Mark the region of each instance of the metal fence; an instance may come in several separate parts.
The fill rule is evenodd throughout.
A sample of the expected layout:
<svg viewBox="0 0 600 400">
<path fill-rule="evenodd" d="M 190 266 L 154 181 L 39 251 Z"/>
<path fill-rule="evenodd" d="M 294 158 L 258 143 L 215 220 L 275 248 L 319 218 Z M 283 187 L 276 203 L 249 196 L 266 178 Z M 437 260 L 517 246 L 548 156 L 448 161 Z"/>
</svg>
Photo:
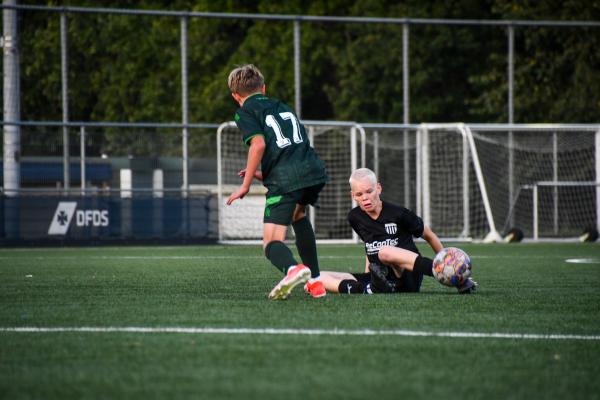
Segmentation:
<svg viewBox="0 0 600 400">
<path fill-rule="evenodd" d="M 73 100 L 69 98 L 68 66 L 69 60 L 67 29 L 70 20 L 80 14 L 100 14 L 138 16 L 149 16 L 157 18 L 177 18 L 180 22 L 180 52 L 182 97 L 181 102 L 181 114 L 182 148 L 184 163 L 186 161 L 189 120 L 188 79 L 188 20 L 194 19 L 247 20 L 262 20 L 286 22 L 293 25 L 295 109 L 300 118 L 302 114 L 302 81 L 301 60 L 303 56 L 301 47 L 302 25 L 316 23 L 339 24 L 346 23 L 363 24 L 393 25 L 402 27 L 402 70 L 403 124 L 409 124 L 410 98 L 409 91 L 410 83 L 409 66 L 410 28 L 416 26 L 430 25 L 449 26 L 484 26 L 505 30 L 507 41 L 507 95 L 508 123 L 513 123 L 514 53 L 514 31 L 526 27 L 549 27 L 553 28 L 576 27 L 600 27 L 600 22 L 592 21 L 558 21 L 435 19 L 351 17 L 299 15 L 226 13 L 103 8 L 65 7 L 34 5 L 20 5 L 14 0 L 4 0 L 2 6 L 4 17 L 4 34 L 3 38 L 4 56 L 4 96 L 5 106 L 4 121 L 13 122 L 20 122 L 19 97 L 19 62 L 17 20 L 17 13 L 24 11 L 46 12 L 57 15 L 60 20 L 60 39 L 61 83 L 63 124 L 69 123 L 69 105 Z M 19 141 L 18 125 L 4 124 L 4 171 L 10 171 L 18 167 L 15 158 Z M 68 125 L 63 125 L 63 186 L 70 188 L 70 160 Z M 14 188 L 15 180 L 5 178 L 5 187 Z M 186 189 L 188 183 L 184 174 L 183 182 Z"/>
<path fill-rule="evenodd" d="M 3 180 L 0 201 L 0 243 L 7 245 L 69 245 L 101 243 L 198 243 L 215 242 L 218 234 L 216 196 L 215 132 L 217 124 L 188 124 L 188 151 L 184 157 L 181 142 L 181 124 L 75 123 L 45 123 L 23 122 L 15 124 L 20 130 L 20 147 L 18 188 L 7 188 Z M 64 175 L 63 139 L 65 131 L 68 139 L 70 187 L 65 186 Z M 7 175 L 0 172 L 0 179 Z"/>
<path fill-rule="evenodd" d="M 54 188 L 64 192 L 119 188 L 119 169 L 131 169 L 134 173 L 133 188 L 152 188 L 152 175 L 154 170 L 162 170 L 163 188 L 189 190 L 190 186 L 216 180 L 216 168 L 212 160 L 214 156 L 216 124 L 189 124 L 185 126 L 187 134 L 186 146 L 182 146 L 182 124 L 122 123 L 97 123 L 75 122 L 66 123 L 30 122 L 11 123 L 3 122 L 4 126 L 17 126 L 20 132 L 19 173 L 17 184 L 18 188 Z M 70 185 L 65 184 L 65 145 L 68 153 L 66 160 Z M 19 189 L 4 186 L 3 190 L 6 195 Z"/>
<path fill-rule="evenodd" d="M 328 186 L 327 206 L 321 212 L 318 225 L 323 227 L 321 239 L 348 239 L 351 233 L 345 223 L 345 214 L 352 205 L 347 194 L 347 178 L 355 166 L 367 166 L 376 172 L 384 188 L 383 197 L 414 210 L 444 238 L 481 239 L 490 229 L 480 186 L 475 177 L 475 160 L 482 175 L 489 209 L 496 229 L 503 234 L 515 227 L 521 228 L 527 238 L 575 238 L 587 227 L 600 228 L 600 125 L 513 125 L 491 124 L 465 125 L 472 133 L 477 161 L 454 124 L 426 125 L 304 121 L 312 141 L 326 161 L 335 182 Z M 126 212 L 132 207 L 154 215 L 153 207 L 206 210 L 206 218 L 191 222 L 183 214 L 185 224 L 169 235 L 203 231 L 213 241 L 220 236 L 219 181 L 235 186 L 239 184 L 236 172 L 244 166 L 246 155 L 236 128 L 229 135 L 229 157 L 224 161 L 218 162 L 219 144 L 217 126 L 189 126 L 189 147 L 187 163 L 180 145 L 180 125 L 112 124 L 67 124 L 71 147 L 71 182 L 79 187 L 65 188 L 62 178 L 62 124 L 23 123 L 20 189 L 3 189 L 4 227 L 7 237 L 25 231 L 21 223 L 12 222 L 18 216 L 32 227 L 36 217 L 43 229 L 32 235 L 47 236 L 46 227 L 59 203 L 78 201 L 86 207 L 91 198 L 103 198 L 119 204 L 89 210 L 112 210 L 110 214 L 144 223 L 145 219 L 138 213 Z M 143 232 L 142 228 L 130 229 L 120 221 L 117 230 L 82 231 L 105 237 L 129 237 L 131 232 Z M 52 206 L 40 214 L 44 208 L 33 203 L 42 199 Z M 253 237 L 247 228 L 237 235 L 244 238 Z M 74 215 L 84 218 L 79 207 Z M 158 232 L 151 228 L 144 235 Z M 158 213 L 172 219 L 173 214 Z M 165 226 L 157 222 L 148 226 Z M 429 127 L 425 137 L 423 127 Z"/>
<path fill-rule="evenodd" d="M 129 199 L 155 199 L 158 209 L 171 208 L 189 209 L 185 199 L 203 197 L 207 202 L 198 209 L 213 208 L 217 172 L 216 151 L 216 123 L 190 123 L 188 91 L 188 23 L 190 19 L 253 20 L 279 21 L 293 25 L 295 108 L 301 117 L 302 93 L 301 49 L 302 25 L 317 23 L 383 24 L 402 27 L 402 78 L 403 120 L 401 124 L 359 124 L 366 129 L 366 158 L 360 163 L 376 170 L 389 199 L 418 210 L 421 205 L 418 190 L 418 125 L 409 122 L 410 100 L 409 50 L 411 27 L 424 25 L 455 26 L 485 26 L 506 31 L 507 95 L 508 125 L 471 125 L 473 132 L 485 154 L 481 167 L 490 173 L 497 172 L 488 182 L 496 191 L 492 193 L 493 211 L 498 229 L 507 229 L 520 223 L 530 237 L 561 237 L 574 235 L 583 223 L 600 225 L 597 182 L 600 178 L 599 145 L 597 126 L 526 126 L 513 124 L 514 31 L 528 27 L 600 27 L 600 22 L 570 21 L 539 21 L 338 17 L 324 16 L 223 13 L 19 5 L 13 0 L 3 0 L 4 130 L 2 187 L 3 231 L 18 235 L 23 232 L 20 222 L 32 220 L 25 216 L 16 224 L 14 217 L 45 207 L 19 198 L 43 196 L 53 204 L 40 217 L 42 227 L 55 220 L 51 212 L 59 213 L 60 203 L 84 202 L 73 210 L 74 226 L 85 230 L 87 218 L 101 225 L 104 220 L 102 211 L 122 209 Z M 181 78 L 181 123 L 142 123 L 70 122 L 69 105 L 77 99 L 69 99 L 68 65 L 69 59 L 67 29 L 70 20 L 80 14 L 108 14 L 179 19 Z M 19 54 L 17 16 L 22 11 L 43 12 L 60 18 L 60 40 L 62 121 L 20 121 Z M 95 235 L 126 238 L 137 229 L 105 231 L 96 225 Z M 121 204 L 94 208 L 86 202 L 100 194 Z M 580 217 L 564 211 L 562 205 L 575 204 L 583 198 Z M 206 223 L 206 228 L 193 228 L 214 239 L 218 234 L 213 221 Z M 191 231 L 187 221 L 173 231 L 175 236 Z M 569 171 L 585 171 L 584 175 L 563 175 L 562 165 L 569 165 Z M 161 199 L 160 195 L 182 201 L 176 206 Z M 49 233 L 43 229 L 32 236 L 44 237 Z M 472 223 L 471 233 L 477 235 L 479 227 Z M 447 230 L 448 235 L 460 236 L 461 232 Z M 29 211 L 17 211 L 27 202 Z M 130 217 L 118 225 L 127 228 Z M 579 186 L 559 182 L 583 182 Z"/>
</svg>

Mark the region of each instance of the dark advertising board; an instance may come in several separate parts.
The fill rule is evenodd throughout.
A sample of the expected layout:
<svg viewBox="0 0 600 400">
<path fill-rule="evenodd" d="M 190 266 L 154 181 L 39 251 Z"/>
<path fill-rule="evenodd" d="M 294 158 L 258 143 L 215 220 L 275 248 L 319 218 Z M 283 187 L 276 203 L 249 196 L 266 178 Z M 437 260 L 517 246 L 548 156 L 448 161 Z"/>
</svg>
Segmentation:
<svg viewBox="0 0 600 400">
<path fill-rule="evenodd" d="M 216 220 L 216 210 L 211 210 L 211 195 L 197 196 L 141 197 L 123 198 L 116 196 L 71 196 L 67 197 L 47 196 L 29 196 L 5 197 L 0 200 L 2 219 L 0 223 L 0 239 L 4 245 L 53 244 L 118 244 L 151 242 L 160 243 L 197 243 L 214 241 L 217 235 L 213 227 L 217 225 L 210 220 Z"/>
</svg>

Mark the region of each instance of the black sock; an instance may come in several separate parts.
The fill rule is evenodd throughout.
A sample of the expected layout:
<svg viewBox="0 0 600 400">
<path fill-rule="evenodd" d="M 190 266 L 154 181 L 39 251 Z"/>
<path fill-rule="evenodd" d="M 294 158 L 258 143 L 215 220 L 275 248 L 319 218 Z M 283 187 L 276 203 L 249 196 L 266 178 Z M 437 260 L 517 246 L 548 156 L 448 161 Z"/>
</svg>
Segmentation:
<svg viewBox="0 0 600 400">
<path fill-rule="evenodd" d="M 339 294 L 360 294 L 364 293 L 364 287 L 362 283 L 355 280 L 347 279 L 348 280 L 343 280 L 339 283 L 338 290 Z"/>
<path fill-rule="evenodd" d="M 290 266 L 298 264 L 296 260 L 295 260 L 291 251 L 282 241 L 270 241 L 265 248 L 265 255 L 274 266 L 280 270 L 285 274 Z"/>
<path fill-rule="evenodd" d="M 419 254 L 414 262 L 413 271 L 421 273 L 425 275 L 432 276 L 433 276 L 433 260 L 429 258 L 423 257 Z"/>
<path fill-rule="evenodd" d="M 318 264 L 316 240 L 313 228 L 307 217 L 303 217 L 303 218 L 293 223 L 292 224 L 296 239 L 296 246 L 301 259 L 302 259 L 303 264 L 310 268 L 311 272 L 311 277 L 314 278 L 320 275 L 319 262 Z"/>
</svg>

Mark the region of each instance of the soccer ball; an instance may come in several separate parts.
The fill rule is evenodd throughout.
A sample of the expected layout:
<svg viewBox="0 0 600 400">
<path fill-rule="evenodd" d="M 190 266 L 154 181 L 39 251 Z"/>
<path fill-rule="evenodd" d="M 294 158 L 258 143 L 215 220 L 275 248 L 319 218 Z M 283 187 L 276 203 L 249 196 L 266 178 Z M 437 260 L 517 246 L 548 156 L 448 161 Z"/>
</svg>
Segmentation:
<svg viewBox="0 0 600 400">
<path fill-rule="evenodd" d="M 454 247 L 447 247 L 449 248 L 444 248 L 438 253 L 436 255 L 433 261 L 433 275 L 441 284 L 448 286 L 460 286 L 470 277 L 472 266 L 470 258 L 465 252 L 458 248 Z"/>
</svg>

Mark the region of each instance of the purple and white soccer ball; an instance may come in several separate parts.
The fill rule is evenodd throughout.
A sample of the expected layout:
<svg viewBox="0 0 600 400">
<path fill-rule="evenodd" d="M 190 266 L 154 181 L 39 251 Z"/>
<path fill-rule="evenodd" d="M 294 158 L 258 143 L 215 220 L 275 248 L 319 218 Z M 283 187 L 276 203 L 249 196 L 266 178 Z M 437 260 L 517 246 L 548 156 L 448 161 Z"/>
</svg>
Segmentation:
<svg viewBox="0 0 600 400">
<path fill-rule="evenodd" d="M 469 256 L 461 249 L 454 247 L 443 248 L 439 253 L 437 253 L 433 261 L 433 275 L 438 281 L 444 285 L 453 287 L 460 286 L 471 276 L 472 264 Z"/>
</svg>

